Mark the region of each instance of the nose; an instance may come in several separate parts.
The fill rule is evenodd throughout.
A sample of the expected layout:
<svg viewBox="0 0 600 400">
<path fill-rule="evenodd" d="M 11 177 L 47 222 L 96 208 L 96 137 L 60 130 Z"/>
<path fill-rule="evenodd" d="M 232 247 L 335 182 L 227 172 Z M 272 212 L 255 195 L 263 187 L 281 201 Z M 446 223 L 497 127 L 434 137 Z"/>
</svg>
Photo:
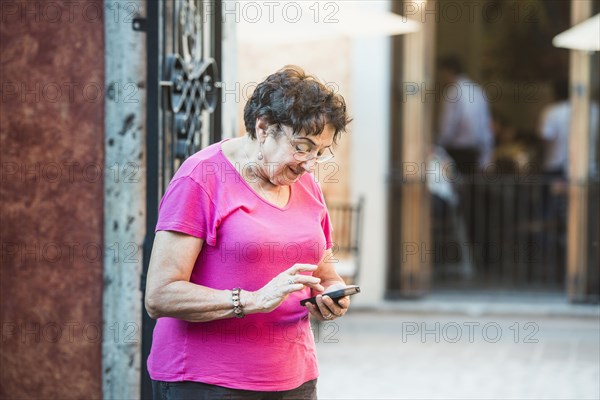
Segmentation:
<svg viewBox="0 0 600 400">
<path fill-rule="evenodd" d="M 300 164 L 301 167 L 308 172 L 310 172 L 314 171 L 316 164 L 316 160 L 314 157 L 305 161 Z"/>
</svg>

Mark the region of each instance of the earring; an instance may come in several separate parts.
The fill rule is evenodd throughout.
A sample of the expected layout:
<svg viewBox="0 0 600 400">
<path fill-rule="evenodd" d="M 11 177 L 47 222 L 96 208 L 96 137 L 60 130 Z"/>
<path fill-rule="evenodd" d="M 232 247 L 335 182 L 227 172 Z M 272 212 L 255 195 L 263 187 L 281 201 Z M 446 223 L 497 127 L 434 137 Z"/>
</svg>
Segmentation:
<svg viewBox="0 0 600 400">
<path fill-rule="evenodd" d="M 262 149 L 262 141 L 260 144 L 260 149 L 257 155 L 257 159 L 260 160 L 264 159 L 263 158 Z"/>
</svg>

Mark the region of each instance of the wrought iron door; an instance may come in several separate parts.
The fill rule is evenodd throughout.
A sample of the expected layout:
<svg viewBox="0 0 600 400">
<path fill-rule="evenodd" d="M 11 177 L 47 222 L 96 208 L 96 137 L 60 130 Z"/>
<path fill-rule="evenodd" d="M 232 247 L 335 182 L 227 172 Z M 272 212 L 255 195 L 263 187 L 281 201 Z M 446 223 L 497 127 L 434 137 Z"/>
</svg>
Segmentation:
<svg viewBox="0 0 600 400">
<path fill-rule="evenodd" d="M 221 139 L 220 89 L 218 69 L 221 59 L 221 0 L 147 0 L 147 20 L 134 21 L 134 29 L 144 29 L 147 34 L 148 73 L 147 78 L 147 212 L 146 235 L 144 243 L 144 268 L 142 278 L 142 292 L 145 292 L 145 281 L 157 218 L 159 201 L 176 170 L 186 158 L 203 148 Z M 146 361 L 149 354 L 155 321 L 149 318 L 143 307 L 142 335 L 141 398 L 152 398 L 151 382 L 147 372 Z"/>
</svg>

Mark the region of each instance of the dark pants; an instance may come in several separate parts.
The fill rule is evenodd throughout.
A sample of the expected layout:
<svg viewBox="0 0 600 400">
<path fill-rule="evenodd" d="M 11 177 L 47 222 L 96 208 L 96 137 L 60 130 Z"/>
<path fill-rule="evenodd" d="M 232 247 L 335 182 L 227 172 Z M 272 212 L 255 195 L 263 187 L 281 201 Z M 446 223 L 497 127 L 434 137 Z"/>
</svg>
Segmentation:
<svg viewBox="0 0 600 400">
<path fill-rule="evenodd" d="M 154 400 L 234 400 L 242 399 L 251 400 L 317 400 L 316 383 L 317 379 L 307 382 L 295 389 L 284 391 L 257 391 L 234 389 L 197 382 L 186 381 L 178 382 L 172 382 L 152 381 L 153 389 L 153 396 Z"/>
<path fill-rule="evenodd" d="M 467 176 L 475 174 L 478 170 L 478 161 L 480 153 L 479 149 L 473 148 L 454 148 L 448 147 L 444 149 L 453 160 L 455 164 L 457 171 L 463 175 Z"/>
</svg>

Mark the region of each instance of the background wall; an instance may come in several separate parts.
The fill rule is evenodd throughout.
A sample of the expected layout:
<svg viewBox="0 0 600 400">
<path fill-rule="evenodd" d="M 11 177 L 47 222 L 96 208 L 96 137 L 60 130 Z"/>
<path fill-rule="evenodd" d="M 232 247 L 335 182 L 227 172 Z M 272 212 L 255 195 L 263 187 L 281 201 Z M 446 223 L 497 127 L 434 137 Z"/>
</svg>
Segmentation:
<svg viewBox="0 0 600 400">
<path fill-rule="evenodd" d="M 0 273 L 0 307 L 2 330 L 0 345 L 0 398 L 30 398 L 42 395 L 47 398 L 101 398 L 101 392 L 103 170 L 104 82 L 102 1 L 70 2 L 66 1 L 36 2 L 25 1 L 2 2 L 0 23 L 2 99 L 0 106 L 0 146 L 2 154 L 0 199 L 2 204 L 0 230 L 2 253 Z"/>
<path fill-rule="evenodd" d="M 360 282 L 361 295 L 352 300 L 355 305 L 371 305 L 378 304 L 383 300 L 385 287 L 385 277 L 388 264 L 388 249 L 387 224 L 389 213 L 387 199 L 389 187 L 390 140 L 390 88 L 391 76 L 390 41 L 389 37 L 356 38 L 352 48 L 351 64 L 353 68 L 352 77 L 352 100 L 355 119 L 352 124 L 354 135 L 349 160 L 351 167 L 351 188 L 353 197 L 364 196 L 365 204 L 363 216 Z M 368 5 L 377 10 L 390 10 L 390 2 L 383 1 L 373 2 Z"/>
</svg>

